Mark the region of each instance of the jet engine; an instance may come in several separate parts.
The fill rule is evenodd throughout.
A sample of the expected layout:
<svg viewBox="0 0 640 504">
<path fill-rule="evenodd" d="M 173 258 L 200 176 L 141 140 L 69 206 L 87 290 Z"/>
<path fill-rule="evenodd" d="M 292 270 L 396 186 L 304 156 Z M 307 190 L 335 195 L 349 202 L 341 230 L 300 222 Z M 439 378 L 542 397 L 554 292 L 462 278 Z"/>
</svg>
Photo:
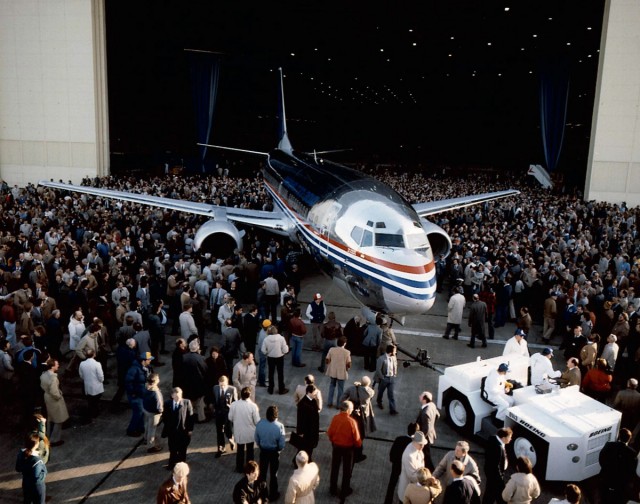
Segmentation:
<svg viewBox="0 0 640 504">
<path fill-rule="evenodd" d="M 236 248 L 242 250 L 242 238 L 245 234 L 244 231 L 238 230 L 234 224 L 228 221 L 216 220 L 210 220 L 199 227 L 194 239 L 193 247 L 195 251 L 205 252 L 209 252 L 216 257 L 220 257 L 225 258 L 230 256 Z"/>
<path fill-rule="evenodd" d="M 441 254 L 446 257 L 449 255 L 452 245 L 449 235 L 439 226 L 431 222 L 421 218 L 421 224 L 427 235 L 433 254 L 434 260 L 437 260 Z"/>
</svg>

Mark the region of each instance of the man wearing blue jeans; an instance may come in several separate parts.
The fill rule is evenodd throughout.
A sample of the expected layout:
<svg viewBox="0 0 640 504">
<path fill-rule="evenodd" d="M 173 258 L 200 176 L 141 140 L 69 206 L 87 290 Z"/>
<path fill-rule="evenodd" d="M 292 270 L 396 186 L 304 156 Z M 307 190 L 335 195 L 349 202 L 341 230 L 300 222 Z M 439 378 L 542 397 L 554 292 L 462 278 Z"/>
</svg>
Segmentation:
<svg viewBox="0 0 640 504">
<path fill-rule="evenodd" d="M 303 363 L 301 361 L 302 350 L 304 341 L 304 337 L 307 332 L 307 329 L 304 323 L 301 319 L 301 312 L 299 308 L 296 308 L 293 312 L 291 320 L 289 322 L 289 328 L 291 336 L 290 341 L 292 353 L 292 365 L 295 367 L 304 367 L 307 365 Z"/>
<path fill-rule="evenodd" d="M 380 409 L 384 409 L 382 402 L 385 390 L 388 392 L 388 398 L 389 402 L 390 414 L 394 415 L 398 414 L 395 403 L 394 389 L 398 366 L 397 367 L 396 345 L 388 345 L 386 349 L 386 353 L 378 358 L 376 367 L 375 380 L 380 383 L 377 398 L 377 404 Z"/>
</svg>

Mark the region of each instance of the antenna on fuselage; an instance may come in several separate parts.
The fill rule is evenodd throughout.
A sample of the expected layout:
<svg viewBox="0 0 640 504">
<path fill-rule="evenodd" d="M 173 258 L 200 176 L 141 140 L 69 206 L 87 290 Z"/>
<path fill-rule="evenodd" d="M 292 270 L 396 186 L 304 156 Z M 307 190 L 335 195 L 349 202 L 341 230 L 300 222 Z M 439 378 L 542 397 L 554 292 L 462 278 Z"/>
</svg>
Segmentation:
<svg viewBox="0 0 640 504">
<path fill-rule="evenodd" d="M 277 148 L 289 154 L 292 154 L 292 146 L 288 138 L 287 131 L 286 121 L 285 106 L 284 97 L 283 74 L 282 68 L 279 68 L 280 76 L 280 90 L 281 124 L 281 135 L 280 140 Z"/>
</svg>

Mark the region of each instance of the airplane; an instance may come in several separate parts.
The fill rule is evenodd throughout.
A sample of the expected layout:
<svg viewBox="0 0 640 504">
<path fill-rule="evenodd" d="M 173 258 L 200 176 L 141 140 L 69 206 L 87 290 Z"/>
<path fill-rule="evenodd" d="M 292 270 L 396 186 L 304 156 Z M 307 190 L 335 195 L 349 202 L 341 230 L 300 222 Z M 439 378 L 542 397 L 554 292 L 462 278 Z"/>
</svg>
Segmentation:
<svg viewBox="0 0 640 504">
<path fill-rule="evenodd" d="M 42 180 L 38 185 L 205 216 L 210 219 L 197 229 L 193 245 L 195 251 L 211 252 L 218 257 L 227 257 L 233 249 L 242 249 L 243 233 L 234 223 L 258 227 L 286 237 L 304 247 L 341 289 L 371 311 L 386 314 L 397 320 L 403 320 L 406 315 L 425 314 L 434 304 L 436 295 L 435 261 L 440 255 L 447 256 L 452 246 L 451 240 L 445 230 L 424 217 L 519 194 L 518 190 L 508 190 L 411 205 L 391 187 L 361 172 L 319 157 L 317 151 L 310 154 L 294 150 L 288 137 L 284 104 L 283 74 L 280 68 L 280 142 L 270 153 L 205 144 L 198 145 L 260 155 L 267 158 L 262 174 L 265 187 L 275 203 L 274 211 L 263 211 L 219 206 L 142 194 L 66 184 Z"/>
</svg>

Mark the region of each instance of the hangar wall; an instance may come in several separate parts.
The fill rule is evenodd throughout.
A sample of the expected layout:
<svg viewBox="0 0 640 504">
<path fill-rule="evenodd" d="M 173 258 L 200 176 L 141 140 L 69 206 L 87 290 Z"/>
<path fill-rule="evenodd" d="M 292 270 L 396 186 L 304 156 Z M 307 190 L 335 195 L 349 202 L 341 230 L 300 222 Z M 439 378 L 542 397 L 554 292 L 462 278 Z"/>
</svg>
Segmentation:
<svg viewBox="0 0 640 504">
<path fill-rule="evenodd" d="M 585 198 L 589 200 L 607 201 L 613 203 L 627 202 L 630 206 L 640 205 L 640 2 L 636 0 L 606 0 L 599 60 L 599 66 L 585 188 Z"/>
<path fill-rule="evenodd" d="M 1 0 L 0 5 L 0 177 L 10 184 L 22 186 L 43 179 L 51 179 L 78 182 L 84 177 L 109 174 L 109 160 L 105 19 L 104 0 Z"/>
</svg>

